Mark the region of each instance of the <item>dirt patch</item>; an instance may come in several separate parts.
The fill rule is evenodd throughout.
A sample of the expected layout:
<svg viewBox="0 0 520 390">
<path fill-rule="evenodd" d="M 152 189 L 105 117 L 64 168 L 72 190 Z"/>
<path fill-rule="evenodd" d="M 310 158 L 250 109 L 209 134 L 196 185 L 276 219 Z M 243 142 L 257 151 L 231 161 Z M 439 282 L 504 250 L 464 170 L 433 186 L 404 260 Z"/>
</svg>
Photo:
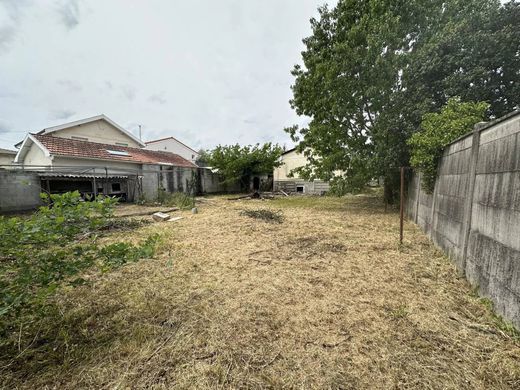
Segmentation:
<svg viewBox="0 0 520 390">
<path fill-rule="evenodd" d="M 321 198 L 293 198 L 270 200 L 269 209 L 284 211 L 283 224 L 270 224 L 239 216 L 241 209 L 257 210 L 263 202 L 254 200 L 239 204 L 218 198 L 200 205 L 199 215 L 189 215 L 177 224 L 154 224 L 142 227 L 124 235 L 129 241 L 157 231 L 163 235 L 162 256 L 157 260 L 137 263 L 96 279 L 94 283 L 69 292 L 60 299 L 62 318 L 44 332 L 46 340 L 35 353 L 28 354 L 0 373 L 4 388 L 198 388 L 310 388 L 381 389 L 395 388 L 440 389 L 520 389 L 520 343 L 512 335 L 498 327 L 492 312 L 457 273 L 453 265 L 411 224 L 406 223 L 404 246 L 398 246 L 398 215 L 394 212 L 385 213 L 379 199 L 373 197 Z"/>
</svg>

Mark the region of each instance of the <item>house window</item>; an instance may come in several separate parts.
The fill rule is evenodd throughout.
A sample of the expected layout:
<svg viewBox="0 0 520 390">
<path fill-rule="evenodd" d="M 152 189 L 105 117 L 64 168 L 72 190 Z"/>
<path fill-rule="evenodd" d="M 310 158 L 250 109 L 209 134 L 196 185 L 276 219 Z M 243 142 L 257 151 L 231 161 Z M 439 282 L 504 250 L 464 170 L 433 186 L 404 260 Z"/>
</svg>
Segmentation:
<svg viewBox="0 0 520 390">
<path fill-rule="evenodd" d="M 296 192 L 300 193 L 304 193 L 304 186 L 296 186 Z"/>
<path fill-rule="evenodd" d="M 112 155 L 121 156 L 129 156 L 128 152 L 124 151 L 110 150 L 107 149 L 107 152 Z"/>
<path fill-rule="evenodd" d="M 128 146 L 128 143 L 125 143 L 117 142 L 114 144 L 121 146 Z"/>
<path fill-rule="evenodd" d="M 113 183 L 111 184 L 112 190 L 112 192 L 119 192 L 121 191 L 121 187 L 120 183 Z"/>
</svg>

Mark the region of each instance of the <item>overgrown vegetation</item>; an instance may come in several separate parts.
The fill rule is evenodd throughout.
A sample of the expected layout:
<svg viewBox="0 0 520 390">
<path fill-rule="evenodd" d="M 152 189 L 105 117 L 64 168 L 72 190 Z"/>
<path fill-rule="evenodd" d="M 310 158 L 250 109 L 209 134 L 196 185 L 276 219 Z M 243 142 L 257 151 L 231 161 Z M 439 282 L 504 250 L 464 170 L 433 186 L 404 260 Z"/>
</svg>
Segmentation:
<svg viewBox="0 0 520 390">
<path fill-rule="evenodd" d="M 266 143 L 262 145 L 257 144 L 253 146 L 240 146 L 240 144 L 224 146 L 220 145 L 211 151 L 206 153 L 201 157 L 207 165 L 218 170 L 225 183 L 229 184 L 239 182 L 242 190 L 248 190 L 251 178 L 255 175 L 271 174 L 274 168 L 280 166 L 279 158 L 283 150 L 278 144 Z"/>
<path fill-rule="evenodd" d="M 493 302 L 488 298 L 480 298 L 479 301 L 488 308 L 490 315 L 495 327 L 499 330 L 503 332 L 508 336 L 514 339 L 518 342 L 520 342 L 520 331 L 514 327 L 514 325 L 508 321 L 507 321 L 500 315 L 496 314 Z"/>
<path fill-rule="evenodd" d="M 166 206 L 175 206 L 182 210 L 186 210 L 195 207 L 195 202 L 194 198 L 190 193 L 182 192 L 177 192 L 169 193 L 161 189 L 158 195 L 158 202 Z"/>
<path fill-rule="evenodd" d="M 312 118 L 308 125 L 302 128 L 293 126 L 286 129 L 301 152 L 307 156 L 309 164 L 299 172 L 302 177 L 330 180 L 336 170 L 343 173 L 344 179 L 350 193 L 356 190 L 371 178 L 385 177 L 385 201 L 392 202 L 398 198 L 399 180 L 399 166 L 409 166 L 410 151 L 406 140 L 418 130 L 424 114 L 439 111 L 451 97 L 460 96 L 462 102 L 484 101 L 490 104 L 488 113 L 489 117 L 499 117 L 515 109 L 520 102 L 520 59 L 518 55 L 520 3 L 511 1 L 503 4 L 497 0 L 340 0 L 334 8 L 323 7 L 319 9 L 319 17 L 311 20 L 312 34 L 304 39 L 305 49 L 302 53 L 302 63 L 295 66 L 292 72 L 295 78 L 291 103 L 297 114 Z"/>
<path fill-rule="evenodd" d="M 414 134 L 408 142 L 411 149 L 411 165 L 422 172 L 422 184 L 425 190 L 430 193 L 433 191 L 437 175 L 438 164 L 444 149 L 449 143 L 471 131 L 475 124 L 484 120 L 489 104 L 482 102 L 462 102 L 457 98 L 451 98 L 446 105 L 439 113 L 429 113 L 424 115 L 421 124 L 421 131 Z"/>
<path fill-rule="evenodd" d="M 279 210 L 274 211 L 266 209 L 260 209 L 258 210 L 244 210 L 239 213 L 242 215 L 247 216 L 251 218 L 258 219 L 262 220 L 267 222 L 282 223 L 284 219 L 282 212 Z"/>
<path fill-rule="evenodd" d="M 91 201 L 83 201 L 78 191 L 61 195 L 50 195 L 42 194 L 42 198 L 49 203 L 27 218 L 11 217 L 0 217 L 0 236 L 2 240 L 0 248 L 0 347 L 7 348 L 14 342 L 13 336 L 23 324 L 23 328 L 30 328 L 51 312 L 52 303 L 50 298 L 66 286 L 74 287 L 88 282 L 81 276 L 86 271 L 96 266 L 103 272 L 140 259 L 152 257 L 159 239 L 157 235 L 149 236 L 140 246 L 122 242 L 99 246 L 95 239 L 105 230 L 117 227 L 112 221 L 113 208 L 117 200 L 107 197 L 100 197 Z"/>
</svg>

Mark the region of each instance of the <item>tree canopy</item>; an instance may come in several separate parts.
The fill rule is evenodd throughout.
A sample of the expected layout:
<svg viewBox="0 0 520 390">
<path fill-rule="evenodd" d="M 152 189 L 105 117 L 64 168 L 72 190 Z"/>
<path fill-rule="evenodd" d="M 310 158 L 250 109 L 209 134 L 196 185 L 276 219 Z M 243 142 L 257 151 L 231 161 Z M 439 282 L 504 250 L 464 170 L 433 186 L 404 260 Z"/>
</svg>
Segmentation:
<svg viewBox="0 0 520 390">
<path fill-rule="evenodd" d="M 266 143 L 262 145 L 258 144 L 251 146 L 240 146 L 239 144 L 223 146 L 221 144 L 211 151 L 204 154 L 203 159 L 207 165 L 217 169 L 222 176 L 225 182 L 229 183 L 238 181 L 241 185 L 242 189 L 247 189 L 252 176 L 272 173 L 274 168 L 280 165 L 279 159 L 283 150 L 278 144 Z"/>
<path fill-rule="evenodd" d="M 295 66 L 292 72 L 295 78 L 291 103 L 297 114 L 309 116 L 311 120 L 306 128 L 290 127 L 286 130 L 309 160 L 308 167 L 300 172 L 303 176 L 324 178 L 333 171 L 342 171 L 346 181 L 355 187 L 372 177 L 385 176 L 385 200 L 392 201 L 396 194 L 396 181 L 399 166 L 408 165 L 410 154 L 407 140 L 417 130 L 425 113 L 439 111 L 451 97 L 460 96 L 463 101 L 484 101 L 489 103 L 488 117 L 500 116 L 516 108 L 520 99 L 520 57 L 519 53 L 520 31 L 517 26 L 520 15 L 520 5 L 513 2 L 503 5 L 497 0 L 341 0 L 334 9 L 323 7 L 319 9 L 319 18 L 311 19 L 312 35 L 303 40 L 306 48 L 302 53 L 303 64 Z"/>
</svg>

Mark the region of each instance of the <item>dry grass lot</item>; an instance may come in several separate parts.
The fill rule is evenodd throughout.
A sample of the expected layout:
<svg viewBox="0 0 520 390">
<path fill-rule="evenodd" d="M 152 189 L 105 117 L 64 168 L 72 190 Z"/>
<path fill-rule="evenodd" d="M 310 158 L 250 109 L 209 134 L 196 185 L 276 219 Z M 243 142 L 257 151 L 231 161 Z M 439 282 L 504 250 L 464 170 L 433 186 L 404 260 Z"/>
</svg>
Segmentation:
<svg viewBox="0 0 520 390">
<path fill-rule="evenodd" d="M 433 248 L 421 232 L 411 224 L 406 224 L 405 246 L 398 247 L 398 215 L 394 211 L 385 213 L 378 198 L 365 196 L 342 198 L 287 198 L 268 201 L 254 200 L 236 201 L 214 198 L 199 205 L 199 214 L 184 213 L 186 218 L 178 222 L 147 225 L 132 233 L 118 233 L 120 239 L 137 240 L 156 230 L 163 235 L 162 249 L 155 260 L 145 260 L 102 276 L 93 275 L 92 284 L 68 292 L 60 303 L 63 316 L 55 325 L 57 336 L 46 341 L 53 346 L 34 353 L 2 372 L 4 387 L 73 389 L 88 388 L 126 389 L 135 388 L 182 389 L 186 388 L 361 389 L 415 388 L 420 389 L 520 389 L 520 342 L 473 292 L 446 258 Z M 268 222 L 245 215 L 242 210 L 281 210 L 283 223 Z"/>
</svg>

